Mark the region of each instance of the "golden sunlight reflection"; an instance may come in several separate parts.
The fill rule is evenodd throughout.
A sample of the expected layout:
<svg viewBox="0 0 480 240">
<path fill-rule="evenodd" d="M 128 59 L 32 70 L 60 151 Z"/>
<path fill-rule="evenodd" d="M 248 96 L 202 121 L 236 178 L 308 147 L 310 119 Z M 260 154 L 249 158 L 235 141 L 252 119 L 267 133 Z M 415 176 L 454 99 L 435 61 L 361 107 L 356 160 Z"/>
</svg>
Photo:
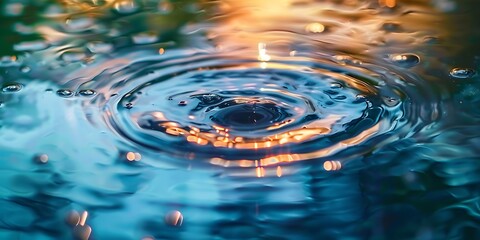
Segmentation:
<svg viewBox="0 0 480 240">
<path fill-rule="evenodd" d="M 378 0 L 380 6 L 391 8 L 394 8 L 396 5 L 396 0 Z"/>
<path fill-rule="evenodd" d="M 337 171 L 341 169 L 342 167 L 342 165 L 340 161 L 325 161 L 323 165 L 323 166 L 326 171 Z"/>
<path fill-rule="evenodd" d="M 276 173 L 277 177 L 282 177 L 283 173 L 283 171 L 281 166 L 277 166 Z"/>
<path fill-rule="evenodd" d="M 126 159 L 129 161 L 140 161 L 142 157 L 140 153 L 134 152 L 128 152 L 126 155 Z"/>
<path fill-rule="evenodd" d="M 303 142 L 316 137 L 327 134 L 331 132 L 331 126 L 341 119 L 341 116 L 337 115 L 330 115 L 322 119 L 318 119 L 299 128 L 266 136 L 259 139 L 255 138 L 247 138 L 240 136 L 232 136 L 229 129 L 220 126 L 212 125 L 216 132 L 203 132 L 198 128 L 191 126 L 187 128 L 180 127 L 177 123 L 165 121 L 165 116 L 161 113 L 157 112 L 152 114 L 153 117 L 158 117 L 159 122 L 162 122 L 157 126 L 164 128 L 166 133 L 172 136 L 184 137 L 188 142 L 200 145 L 213 145 L 214 147 L 244 149 L 260 149 L 269 148 L 280 145 L 284 145 L 290 143 L 296 143 Z M 282 126 L 287 125 L 294 120 L 279 123 L 268 128 L 267 130 L 272 131 L 281 128 Z M 135 160 L 138 153 L 129 152 L 127 155 L 127 159 L 131 161 Z"/>
<path fill-rule="evenodd" d="M 270 56 L 267 53 L 267 47 L 266 43 L 258 43 L 258 60 L 261 61 L 268 61 L 270 60 Z"/>
<path fill-rule="evenodd" d="M 256 176 L 260 178 L 261 177 L 265 177 L 265 168 L 261 167 L 256 167 L 255 172 L 256 170 Z"/>
<path fill-rule="evenodd" d="M 265 173 L 264 167 L 273 166 L 283 163 L 314 159 L 328 156 L 334 153 L 336 153 L 347 148 L 361 143 L 379 131 L 381 123 L 378 123 L 370 128 L 365 130 L 358 135 L 340 142 L 333 145 L 316 151 L 304 153 L 292 154 L 279 154 L 255 160 L 251 160 L 245 159 L 232 161 L 217 157 L 211 158 L 209 163 L 216 165 L 227 167 L 233 166 L 244 167 L 255 167 L 256 176 L 265 176 L 260 173 Z M 342 167 L 341 163 L 337 163 L 330 162 L 323 166 L 331 170 L 338 170 Z M 263 171 L 258 169 L 263 166 Z"/>
<path fill-rule="evenodd" d="M 325 31 L 325 26 L 323 24 L 319 23 L 311 23 L 306 26 L 305 30 L 310 33 L 321 33 Z"/>
</svg>

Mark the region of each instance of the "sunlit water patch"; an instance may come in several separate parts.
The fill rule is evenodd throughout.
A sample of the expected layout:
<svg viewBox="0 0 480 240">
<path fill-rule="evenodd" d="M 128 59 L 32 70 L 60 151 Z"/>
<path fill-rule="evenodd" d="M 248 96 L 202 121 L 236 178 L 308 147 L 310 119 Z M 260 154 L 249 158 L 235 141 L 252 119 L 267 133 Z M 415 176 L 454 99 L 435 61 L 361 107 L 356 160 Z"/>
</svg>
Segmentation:
<svg viewBox="0 0 480 240">
<path fill-rule="evenodd" d="M 2 27 L 8 30 L 0 56 L 0 182 L 0 238 L 12 239 L 393 239 L 474 239 L 479 237 L 477 206 L 480 138 L 477 131 L 479 114 L 478 51 L 468 39 L 478 39 L 478 33 L 467 33 L 452 22 L 456 19 L 468 20 L 468 1 L 274 1 L 76 1 L 3 4 Z"/>
</svg>

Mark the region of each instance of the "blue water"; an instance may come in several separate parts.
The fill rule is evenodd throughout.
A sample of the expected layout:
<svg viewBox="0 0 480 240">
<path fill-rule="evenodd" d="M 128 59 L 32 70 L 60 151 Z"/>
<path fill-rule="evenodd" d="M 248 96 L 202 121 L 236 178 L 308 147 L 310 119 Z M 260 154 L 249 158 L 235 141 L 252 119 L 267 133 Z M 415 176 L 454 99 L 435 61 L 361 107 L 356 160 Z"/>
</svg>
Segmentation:
<svg viewBox="0 0 480 240">
<path fill-rule="evenodd" d="M 479 31 L 476 27 L 477 3 L 466 0 L 426 0 L 224 1 L 83 0 L 33 1 L 1 1 L 0 6 L 0 173 L 0 239 L 407 239 L 479 239 L 480 121 Z"/>
</svg>

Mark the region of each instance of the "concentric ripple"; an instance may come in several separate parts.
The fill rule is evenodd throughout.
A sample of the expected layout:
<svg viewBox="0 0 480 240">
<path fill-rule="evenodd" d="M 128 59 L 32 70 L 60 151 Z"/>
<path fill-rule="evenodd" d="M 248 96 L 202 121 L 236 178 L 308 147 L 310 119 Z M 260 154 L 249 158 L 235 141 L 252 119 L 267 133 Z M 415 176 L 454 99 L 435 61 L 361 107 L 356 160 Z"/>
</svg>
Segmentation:
<svg viewBox="0 0 480 240">
<path fill-rule="evenodd" d="M 325 55 L 286 57 L 276 57 L 268 62 L 252 58 L 237 57 L 252 55 L 249 51 L 235 54 L 211 53 L 199 53 L 188 56 L 176 53 L 168 57 L 162 56 L 139 61 L 113 74 L 119 79 L 110 79 L 109 93 L 113 96 L 105 101 L 105 118 L 108 124 L 128 142 L 177 158 L 199 159 L 223 166 L 263 166 L 301 160 L 325 158 L 346 158 L 365 153 L 387 139 L 395 139 L 405 126 L 409 126 L 405 132 L 412 135 L 412 128 L 432 120 L 419 118 L 424 107 L 431 110 L 434 105 L 413 77 L 400 75 L 378 65 L 363 63 L 345 56 Z M 413 98 L 419 100 L 422 105 L 409 101 Z M 348 154 L 340 154 L 348 149 Z"/>
</svg>

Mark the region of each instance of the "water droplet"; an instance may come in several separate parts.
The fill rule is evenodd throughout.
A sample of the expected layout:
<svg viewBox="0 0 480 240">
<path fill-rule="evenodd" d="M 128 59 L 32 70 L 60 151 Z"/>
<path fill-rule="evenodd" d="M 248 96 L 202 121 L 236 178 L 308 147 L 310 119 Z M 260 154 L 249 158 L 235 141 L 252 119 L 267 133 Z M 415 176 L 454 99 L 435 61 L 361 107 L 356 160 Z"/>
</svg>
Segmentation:
<svg viewBox="0 0 480 240">
<path fill-rule="evenodd" d="M 92 27 L 95 23 L 93 19 L 88 17 L 78 17 L 74 18 L 70 18 L 66 20 L 65 25 L 67 30 L 74 31 L 83 31 L 88 29 Z"/>
<path fill-rule="evenodd" d="M 183 217 L 182 213 L 176 210 L 168 213 L 165 217 L 165 221 L 168 225 L 172 226 L 179 227 L 182 225 L 183 221 Z"/>
<path fill-rule="evenodd" d="M 69 97 L 73 96 L 73 91 L 69 89 L 58 89 L 60 90 L 56 90 L 58 91 L 56 92 L 58 96 L 65 97 Z"/>
<path fill-rule="evenodd" d="M 61 55 L 61 59 L 66 62 L 75 62 L 80 61 L 86 58 L 86 54 L 83 52 L 73 51 L 69 51 L 71 52 L 65 52 Z"/>
<path fill-rule="evenodd" d="M 181 101 L 177 104 L 180 106 L 186 106 L 187 105 L 187 101 Z"/>
<path fill-rule="evenodd" d="M 23 73 L 27 73 L 31 71 L 31 68 L 27 66 L 24 66 L 20 68 L 20 71 Z"/>
<path fill-rule="evenodd" d="M 83 89 L 85 90 L 80 90 L 79 93 L 80 95 L 85 96 L 92 96 L 96 94 L 97 93 L 93 90 L 91 89 Z"/>
<path fill-rule="evenodd" d="M 358 99 L 364 99 L 367 97 L 365 95 L 361 94 L 357 94 L 356 97 Z"/>
<path fill-rule="evenodd" d="M 391 97 L 383 97 L 383 100 L 386 105 L 390 107 L 396 106 L 400 101 L 399 99 Z"/>
<path fill-rule="evenodd" d="M 414 66 L 418 64 L 420 61 L 420 57 L 414 54 L 408 53 L 404 54 L 397 54 L 391 55 L 389 56 L 389 60 L 398 66 L 405 68 L 409 68 Z"/>
<path fill-rule="evenodd" d="M 35 41 L 31 41 L 23 42 L 16 44 L 13 46 L 14 50 L 19 51 L 36 51 L 43 50 L 49 47 L 49 44 L 42 40 L 37 40 Z"/>
<path fill-rule="evenodd" d="M 158 41 L 158 35 L 152 32 L 146 32 L 144 33 L 139 33 L 135 35 L 132 36 L 132 39 L 135 44 L 149 44 Z"/>
<path fill-rule="evenodd" d="M 140 161 L 142 159 L 142 155 L 140 153 L 134 152 L 128 152 L 125 156 L 128 161 Z"/>
<path fill-rule="evenodd" d="M 455 68 L 450 71 L 450 76 L 461 79 L 469 78 L 473 77 L 476 73 L 475 70 L 474 70 L 470 68 Z"/>
<path fill-rule="evenodd" d="M 35 162 L 42 164 L 44 164 L 48 162 L 49 158 L 47 154 L 41 154 L 34 157 Z"/>
<path fill-rule="evenodd" d="M 12 93 L 13 92 L 17 92 L 21 90 L 22 89 L 22 85 L 17 83 L 12 83 L 10 84 L 4 85 L 2 89 L 3 92 L 8 92 Z"/>
<path fill-rule="evenodd" d="M 343 88 L 341 87 L 343 86 L 339 83 L 333 83 L 329 86 L 333 89 Z"/>
<path fill-rule="evenodd" d="M 130 109 L 133 107 L 133 103 L 129 102 L 130 103 L 125 104 L 125 108 Z"/>
<path fill-rule="evenodd" d="M 125 1 L 120 1 L 115 3 L 114 7 L 117 11 L 118 13 L 123 14 L 129 14 L 135 12 L 139 9 L 139 7 L 136 2 L 127 0 L 123 0 Z"/>
<path fill-rule="evenodd" d="M 93 53 L 108 53 L 112 51 L 113 47 L 113 45 L 112 44 L 99 41 L 93 41 L 95 42 L 91 42 L 87 43 L 86 47 Z"/>
</svg>

